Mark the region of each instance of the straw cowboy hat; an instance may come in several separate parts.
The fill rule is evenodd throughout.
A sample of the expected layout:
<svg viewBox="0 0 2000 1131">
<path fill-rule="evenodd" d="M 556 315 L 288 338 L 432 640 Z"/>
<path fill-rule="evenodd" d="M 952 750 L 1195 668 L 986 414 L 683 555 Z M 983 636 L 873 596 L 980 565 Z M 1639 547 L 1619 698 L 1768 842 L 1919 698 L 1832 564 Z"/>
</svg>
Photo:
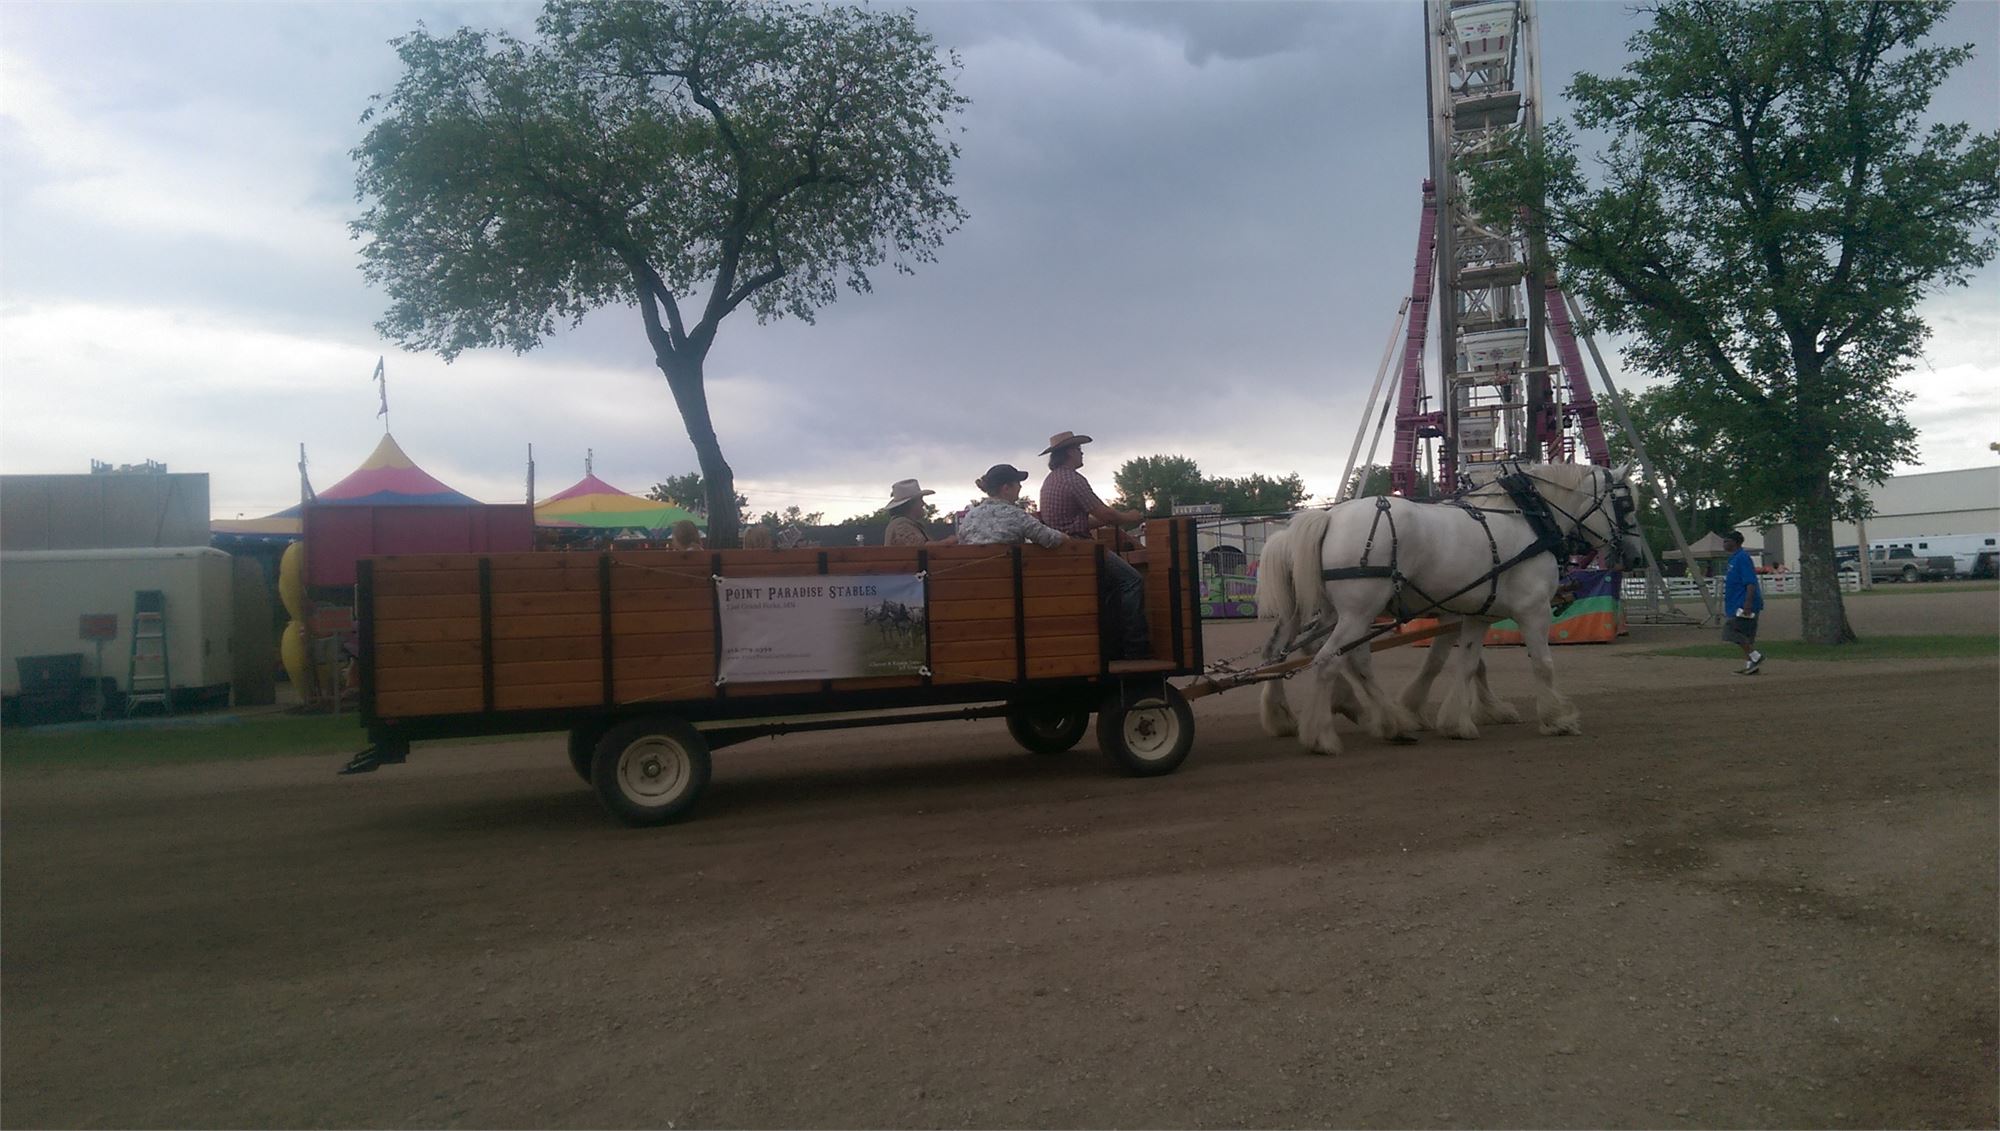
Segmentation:
<svg viewBox="0 0 2000 1131">
<path fill-rule="evenodd" d="M 925 496 L 933 495 L 934 491 L 920 488 L 919 480 L 912 478 L 899 481 L 892 485 L 890 499 L 883 509 L 891 510 Z"/>
<path fill-rule="evenodd" d="M 1050 437 L 1049 446 L 1038 455 L 1048 455 L 1061 448 L 1068 446 L 1086 444 L 1092 442 L 1092 437 L 1064 431 Z"/>
</svg>

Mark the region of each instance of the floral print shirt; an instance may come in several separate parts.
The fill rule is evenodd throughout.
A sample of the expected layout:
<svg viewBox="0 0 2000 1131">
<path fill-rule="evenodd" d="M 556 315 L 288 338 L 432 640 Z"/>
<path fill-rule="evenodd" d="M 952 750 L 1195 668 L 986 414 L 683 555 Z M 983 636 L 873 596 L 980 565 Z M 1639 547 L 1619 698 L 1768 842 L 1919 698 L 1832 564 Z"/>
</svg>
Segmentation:
<svg viewBox="0 0 2000 1131">
<path fill-rule="evenodd" d="M 1016 504 L 988 496 L 967 512 L 959 522 L 958 537 L 960 545 L 1016 544 L 1029 541 L 1048 548 L 1060 547 L 1066 540 L 1065 535 L 1035 518 Z"/>
</svg>

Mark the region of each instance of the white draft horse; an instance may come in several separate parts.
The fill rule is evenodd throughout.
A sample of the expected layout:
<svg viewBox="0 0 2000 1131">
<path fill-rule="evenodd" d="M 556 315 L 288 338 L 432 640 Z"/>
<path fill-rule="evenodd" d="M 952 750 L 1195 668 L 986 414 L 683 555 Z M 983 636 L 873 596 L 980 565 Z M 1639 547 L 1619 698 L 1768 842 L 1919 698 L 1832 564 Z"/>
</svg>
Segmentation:
<svg viewBox="0 0 2000 1131">
<path fill-rule="evenodd" d="M 1481 649 L 1488 627 L 1508 617 L 1519 623 L 1538 688 L 1537 709 L 1543 734 L 1581 734 L 1577 708 L 1556 688 L 1548 632 L 1563 559 L 1568 553 L 1601 550 L 1616 567 L 1641 559 L 1625 466 L 1613 469 L 1574 464 L 1506 465 L 1496 480 L 1443 503 L 1419 503 L 1396 497 L 1355 499 L 1328 510 L 1303 512 L 1264 545 L 1258 580 L 1259 613 L 1278 619 L 1265 658 L 1274 662 L 1292 649 L 1299 630 L 1314 625 L 1333 629 L 1316 655 L 1308 709 L 1295 718 L 1280 680 L 1265 684 L 1260 715 L 1267 734 L 1298 734 L 1301 744 L 1314 753 L 1340 752 L 1333 716 L 1343 713 L 1385 740 L 1404 741 L 1422 725 L 1421 713 L 1435 678 L 1449 666 L 1446 690 L 1431 723 L 1446 736 L 1476 738 L 1478 722 L 1518 722 L 1518 711 L 1492 694 Z M 1385 613 L 1399 618 L 1427 614 L 1457 628 L 1434 639 L 1421 672 L 1395 701 L 1373 679 L 1367 641 L 1376 634 L 1375 617 Z"/>
</svg>

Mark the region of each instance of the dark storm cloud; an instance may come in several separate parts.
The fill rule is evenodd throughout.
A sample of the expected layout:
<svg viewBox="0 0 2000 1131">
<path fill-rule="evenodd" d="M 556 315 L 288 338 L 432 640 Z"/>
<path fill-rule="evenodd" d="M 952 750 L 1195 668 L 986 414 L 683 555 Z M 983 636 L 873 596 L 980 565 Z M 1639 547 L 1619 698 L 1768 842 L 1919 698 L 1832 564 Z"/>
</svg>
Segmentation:
<svg viewBox="0 0 2000 1131">
<path fill-rule="evenodd" d="M 892 479 L 918 474 L 955 504 L 978 469 L 1003 459 L 1028 467 L 1049 433 L 1069 428 L 1098 435 L 1092 473 L 1105 488 L 1121 456 L 1179 451 L 1218 473 L 1302 471 L 1330 491 L 1399 300 L 1410 287 L 1426 142 L 1420 15 L 1408 3 L 1098 4 L 945 3 L 920 6 L 917 18 L 964 62 L 956 189 L 971 218 L 914 277 L 879 271 L 873 294 L 846 294 L 811 324 L 730 319 L 710 359 L 712 397 L 725 452 L 762 507 L 796 499 L 838 515 L 863 510 Z M 367 372 L 387 352 L 397 432 L 415 457 L 461 488 L 496 499 L 518 496 L 527 444 L 535 444 L 544 492 L 575 480 L 591 447 L 599 474 L 635 491 L 695 461 L 633 310 L 601 310 L 524 358 L 485 350 L 450 365 L 398 352 L 371 331 L 384 297 L 364 287 L 342 225 L 355 214 L 349 157 L 368 98 L 397 78 L 389 39 L 424 23 L 530 31 L 538 5 L 322 5 L 15 7 L 0 10 L 12 101 L 0 133 L 0 239 L 6 243 L 5 302 L 89 306 L 61 326 L 107 327 L 87 348 L 132 351 L 100 364 L 155 397 L 182 385 L 202 391 L 121 417 L 113 383 L 88 439 L 53 447 L 48 429 L 8 425 L 8 470 L 78 470 L 89 455 L 133 459 L 170 453 L 119 447 L 180 442 L 177 466 L 213 465 L 219 497 L 283 505 L 296 442 L 311 444 L 322 484 L 365 455 L 378 433 Z M 1639 18 L 1626 3 L 1541 3 L 1545 93 L 1555 114 L 1574 71 L 1615 72 Z M 1979 40 L 1984 56 L 1946 91 L 1940 106 L 1992 129 L 1992 5 L 1962 7 L 1947 36 Z M 208 321 L 202 349 L 144 351 L 114 329 L 135 309 L 153 334 Z M 288 356 L 210 358 L 232 325 Z M 85 353 L 53 338 L 32 343 L 35 358 L 68 365 Z M 147 412 L 171 413 L 176 429 L 148 428 Z"/>
</svg>

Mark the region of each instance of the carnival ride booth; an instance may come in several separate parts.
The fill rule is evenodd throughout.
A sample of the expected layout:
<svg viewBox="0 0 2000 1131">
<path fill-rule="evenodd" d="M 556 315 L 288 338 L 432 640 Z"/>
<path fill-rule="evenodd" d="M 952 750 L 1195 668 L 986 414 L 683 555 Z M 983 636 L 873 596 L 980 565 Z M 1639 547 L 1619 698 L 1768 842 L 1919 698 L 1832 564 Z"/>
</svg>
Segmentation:
<svg viewBox="0 0 2000 1131">
<path fill-rule="evenodd" d="M 535 541 L 538 548 L 564 550 L 593 550 L 613 548 L 664 548 L 670 528 L 686 519 L 706 531 L 706 523 L 700 516 L 676 503 L 631 495 L 588 472 L 582 480 L 534 506 Z"/>
<path fill-rule="evenodd" d="M 533 516 L 527 504 L 485 504 L 451 488 L 415 464 L 390 434 L 385 434 L 376 448 L 353 472 L 300 505 L 263 518 L 212 524 L 217 538 L 290 539 L 278 566 L 276 586 L 288 619 L 279 643 L 285 669 L 304 702 L 335 706 L 352 685 L 345 675 L 355 649 L 353 610 L 357 563 L 370 556 L 521 552 L 533 549 Z"/>
</svg>

